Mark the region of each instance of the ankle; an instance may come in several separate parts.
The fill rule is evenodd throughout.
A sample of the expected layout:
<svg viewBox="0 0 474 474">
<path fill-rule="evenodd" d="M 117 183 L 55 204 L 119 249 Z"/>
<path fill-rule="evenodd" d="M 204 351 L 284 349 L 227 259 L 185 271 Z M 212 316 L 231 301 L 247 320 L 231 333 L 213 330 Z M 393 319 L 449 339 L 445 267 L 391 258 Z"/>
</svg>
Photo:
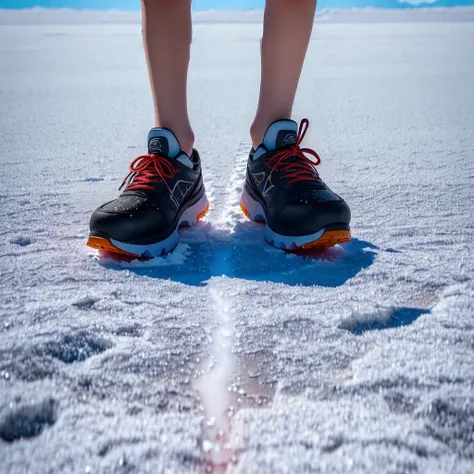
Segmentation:
<svg viewBox="0 0 474 474">
<path fill-rule="evenodd" d="M 278 120 L 291 119 L 291 113 L 284 113 L 283 111 L 277 112 L 270 115 L 266 115 L 263 118 L 257 114 L 250 128 L 250 133 L 254 149 L 256 149 L 263 141 L 265 135 L 269 126 L 274 122 Z"/>
<path fill-rule="evenodd" d="M 191 156 L 195 140 L 195 136 L 190 124 L 180 127 L 174 126 L 174 123 L 169 123 L 165 121 L 155 120 L 155 127 L 161 127 L 166 128 L 172 131 L 178 140 L 182 151 Z"/>
<path fill-rule="evenodd" d="M 192 156 L 195 139 L 194 133 L 191 129 L 189 132 L 183 133 L 178 134 L 177 137 L 180 143 L 182 151 L 183 151 L 190 157 Z"/>
<path fill-rule="evenodd" d="M 250 134 L 252 141 L 252 145 L 254 149 L 258 149 L 257 148 L 263 141 L 264 136 L 269 124 L 268 125 L 264 125 L 256 121 L 254 121 L 251 126 L 250 129 Z"/>
</svg>

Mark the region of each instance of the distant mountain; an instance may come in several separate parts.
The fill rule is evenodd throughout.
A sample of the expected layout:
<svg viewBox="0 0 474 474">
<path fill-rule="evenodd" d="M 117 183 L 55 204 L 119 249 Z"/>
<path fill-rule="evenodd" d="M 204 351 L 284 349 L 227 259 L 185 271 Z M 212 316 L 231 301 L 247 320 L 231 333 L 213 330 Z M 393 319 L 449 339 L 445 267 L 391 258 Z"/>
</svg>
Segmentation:
<svg viewBox="0 0 474 474">
<path fill-rule="evenodd" d="M 436 8 L 372 8 L 320 8 L 315 19 L 315 23 L 348 23 L 439 22 L 474 22 L 474 6 L 465 6 L 457 8 L 440 7 Z M 0 9 L 0 25 L 68 24 L 140 24 L 141 16 L 140 11 L 121 11 L 115 10 L 103 11 L 37 8 L 22 10 Z M 194 21 L 198 23 L 261 23 L 263 19 L 263 10 L 230 11 L 220 10 L 197 11 L 193 15 Z"/>
<path fill-rule="evenodd" d="M 411 7 L 442 7 L 465 6 L 474 5 L 474 0 L 412 0 L 343 0 L 331 1 L 333 0 L 319 0 L 319 8 L 364 8 L 368 7 L 379 8 L 397 9 Z"/>
<path fill-rule="evenodd" d="M 0 0 L 0 8 L 17 9 L 31 8 L 36 6 L 54 8 L 88 9 L 102 11 L 113 9 L 115 10 L 138 11 L 140 8 L 140 0 Z M 464 6 L 474 5 L 474 0 L 319 0 L 319 10 L 329 9 L 350 8 L 368 8 L 401 9 L 417 7 L 441 7 Z M 210 9 L 229 10 L 245 9 L 253 6 L 256 8 L 263 8 L 264 4 L 264 0 L 228 0 L 224 1 L 214 0 L 196 0 L 193 4 L 194 8 L 198 10 L 205 11 Z"/>
</svg>

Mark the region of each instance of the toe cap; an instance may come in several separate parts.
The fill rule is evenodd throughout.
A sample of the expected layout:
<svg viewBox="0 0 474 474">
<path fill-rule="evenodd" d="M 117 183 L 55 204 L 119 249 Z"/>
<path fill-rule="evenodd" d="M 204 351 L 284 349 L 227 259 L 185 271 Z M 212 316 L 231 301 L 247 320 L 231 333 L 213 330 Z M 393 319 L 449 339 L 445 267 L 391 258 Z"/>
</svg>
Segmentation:
<svg viewBox="0 0 474 474">
<path fill-rule="evenodd" d="M 326 201 L 295 204 L 289 204 L 285 206 L 273 217 L 271 225 L 274 231 L 286 235 L 305 235 L 314 233 L 333 224 L 350 225 L 351 213 L 349 207 L 343 199 L 336 201 Z"/>
<path fill-rule="evenodd" d="M 91 233 L 104 234 L 111 238 L 122 242 L 137 243 L 150 243 L 147 241 L 158 239 L 161 234 L 163 234 L 168 226 L 165 218 L 160 212 L 148 210 L 149 211 L 134 213 L 112 212 L 106 211 L 102 205 L 92 214 L 90 222 L 90 229 Z"/>
</svg>

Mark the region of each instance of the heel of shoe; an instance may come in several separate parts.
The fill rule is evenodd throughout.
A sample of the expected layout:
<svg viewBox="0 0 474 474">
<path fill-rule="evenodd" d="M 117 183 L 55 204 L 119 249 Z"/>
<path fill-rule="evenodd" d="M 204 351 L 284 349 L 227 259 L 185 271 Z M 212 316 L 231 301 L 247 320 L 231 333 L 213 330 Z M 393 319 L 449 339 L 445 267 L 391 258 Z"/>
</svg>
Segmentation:
<svg viewBox="0 0 474 474">
<path fill-rule="evenodd" d="M 204 193 L 200 200 L 194 204 L 187 209 L 186 210 L 181 218 L 179 226 L 190 227 L 194 225 L 206 215 L 209 210 L 210 206 L 209 201 Z"/>
<path fill-rule="evenodd" d="M 245 185 L 241 196 L 240 203 L 240 207 L 245 216 L 249 219 L 253 221 L 262 222 L 266 221 L 265 217 L 265 213 L 261 204 L 253 198 L 251 196 L 246 189 L 246 185 Z"/>
</svg>

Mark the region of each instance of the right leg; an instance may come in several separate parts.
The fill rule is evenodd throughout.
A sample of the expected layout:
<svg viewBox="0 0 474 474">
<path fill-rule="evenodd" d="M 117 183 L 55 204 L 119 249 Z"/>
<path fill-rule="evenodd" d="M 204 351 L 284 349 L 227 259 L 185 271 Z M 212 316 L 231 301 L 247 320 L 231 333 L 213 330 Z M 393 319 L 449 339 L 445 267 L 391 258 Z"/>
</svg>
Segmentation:
<svg viewBox="0 0 474 474">
<path fill-rule="evenodd" d="M 194 137 L 188 118 L 186 94 L 188 65 L 190 57 L 191 31 L 191 0 L 142 0 L 143 14 L 143 34 L 149 74 L 155 109 L 155 126 L 148 134 L 148 154 L 139 156 L 131 162 L 130 171 L 122 185 L 125 189 L 118 198 L 99 207 L 91 216 L 88 246 L 129 259 L 155 257 L 171 251 L 178 243 L 180 226 L 193 226 L 207 211 L 209 207 L 203 183 L 199 154 L 193 149 Z"/>
<path fill-rule="evenodd" d="M 288 250 L 323 248 L 347 241 L 350 237 L 350 211 L 348 205 L 324 184 L 315 168 L 321 160 L 314 150 L 300 147 L 309 123 L 305 118 L 298 129 L 297 122 L 290 120 L 296 91 L 312 29 L 317 0 L 267 0 L 261 49 L 261 84 L 259 101 L 255 118 L 251 128 L 253 147 L 248 160 L 247 177 L 241 199 L 242 210 L 250 219 L 266 221 L 265 239 L 276 247 Z"/>
<path fill-rule="evenodd" d="M 147 63 L 154 103 L 155 117 L 155 126 L 169 128 L 177 136 L 182 148 L 187 154 L 191 155 L 194 142 L 194 136 L 189 120 L 187 106 L 187 77 L 192 35 L 191 0 L 142 0 L 143 34 Z"/>
<path fill-rule="evenodd" d="M 271 123 L 278 120 L 291 118 L 294 99 L 312 30 L 316 6 L 316 0 L 267 0 L 265 9 L 264 30 L 261 47 L 261 80 L 259 100 L 256 115 L 251 128 L 251 136 L 254 148 L 261 144 L 265 133 Z"/>
</svg>

